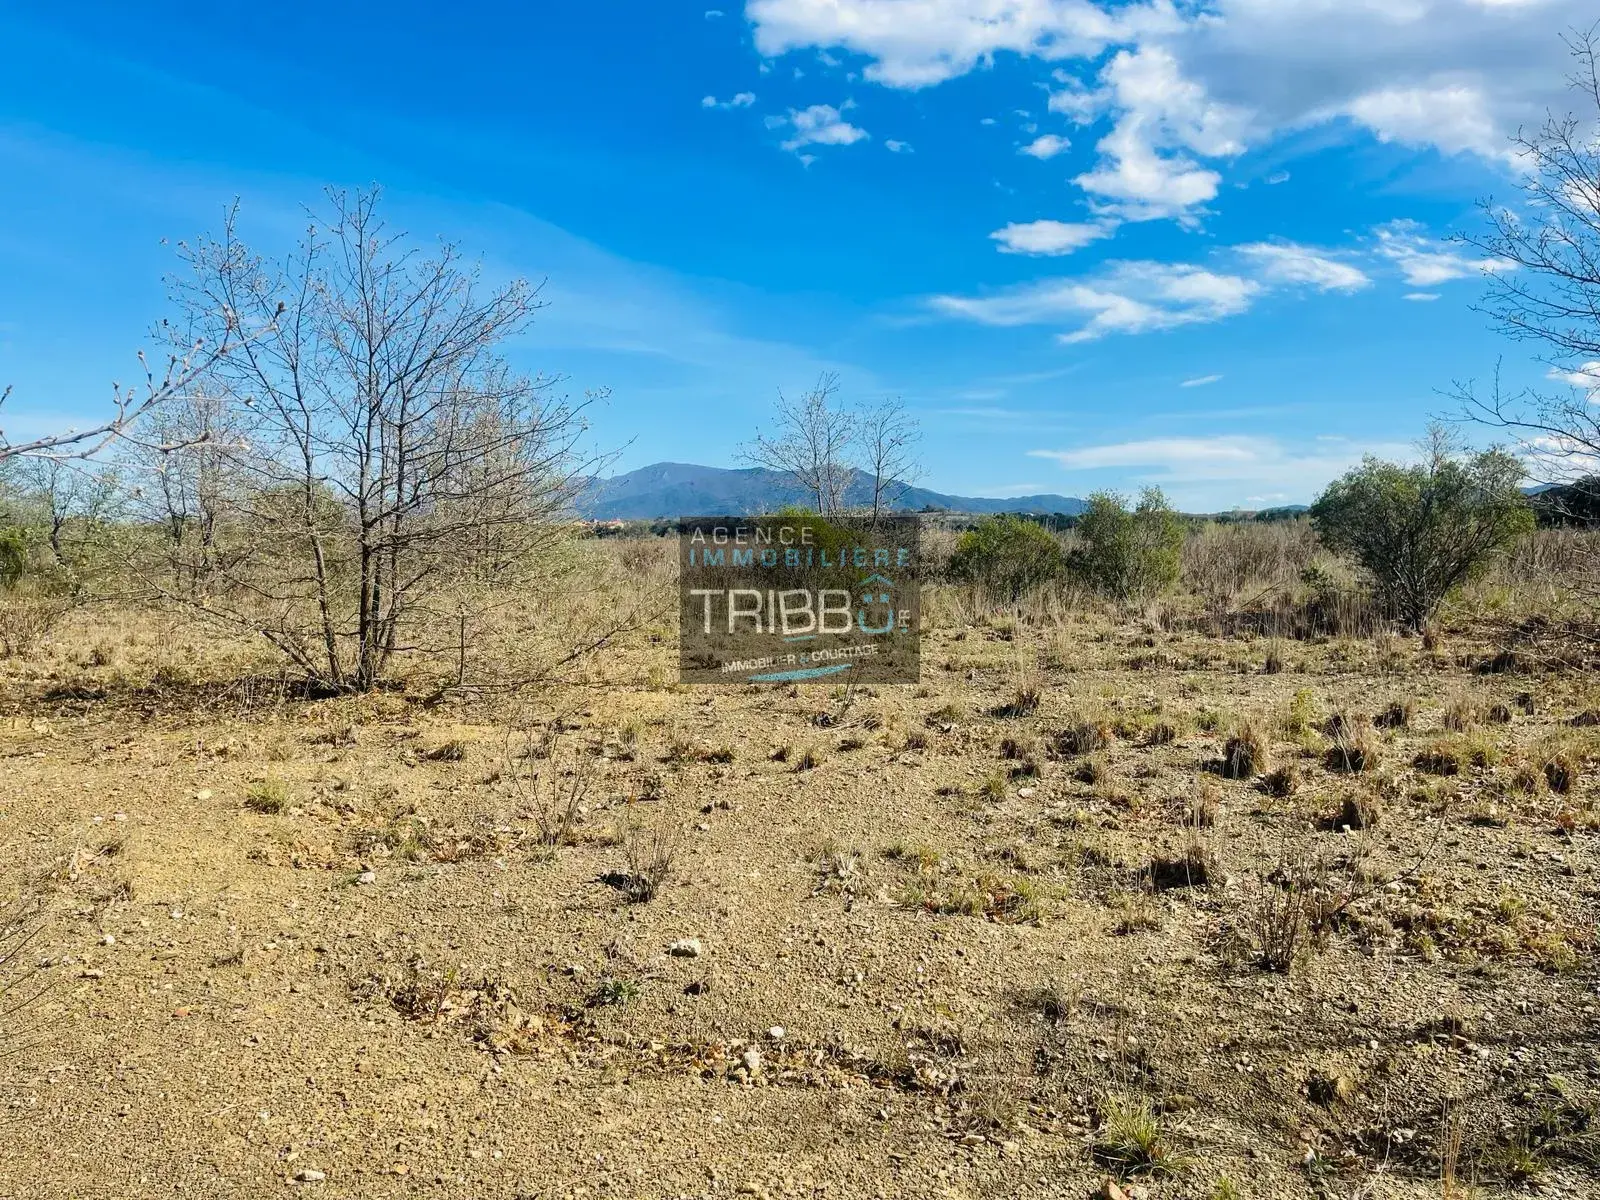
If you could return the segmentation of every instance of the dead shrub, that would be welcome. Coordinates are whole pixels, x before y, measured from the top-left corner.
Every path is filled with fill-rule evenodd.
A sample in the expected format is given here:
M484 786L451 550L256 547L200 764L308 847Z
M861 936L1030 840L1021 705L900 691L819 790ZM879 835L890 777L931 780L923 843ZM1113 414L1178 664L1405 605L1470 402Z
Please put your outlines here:
M1353 774L1363 773L1375 767L1380 757L1380 744L1370 725L1363 717L1340 713L1329 721L1327 729L1331 744L1325 756L1328 769Z
M1283 765L1263 776L1260 787L1264 793L1274 798L1282 799L1290 797L1298 790L1300 779L1298 768L1291 762Z
M675 857L675 846L672 838L659 830L647 830L637 827L630 830L624 840L624 850L627 868L626 877L620 881L621 889L629 900L635 903L643 903L654 899L672 873Z
M1379 823L1382 812L1382 802L1378 797L1369 793L1356 791L1348 793L1343 797L1335 822L1338 827L1344 827L1354 830L1365 830L1375 828Z
M1104 749L1109 743L1111 734L1108 723L1102 720L1079 716L1055 735L1054 748L1059 755L1069 757L1087 754Z
M1224 745L1221 772L1226 779L1247 780L1270 768L1270 748L1264 733L1252 723L1247 722L1237 728Z
M1579 776L1579 768L1571 757L1559 752L1550 756L1543 765L1543 774L1551 791L1560 795L1565 795L1571 792Z
M1170 722L1160 721L1151 725L1146 732L1146 744L1150 746L1162 746L1171 744L1177 740L1178 732Z
M1415 705L1410 699L1392 702L1374 718L1373 724L1382 729L1399 730L1408 728L1414 719L1415 713Z

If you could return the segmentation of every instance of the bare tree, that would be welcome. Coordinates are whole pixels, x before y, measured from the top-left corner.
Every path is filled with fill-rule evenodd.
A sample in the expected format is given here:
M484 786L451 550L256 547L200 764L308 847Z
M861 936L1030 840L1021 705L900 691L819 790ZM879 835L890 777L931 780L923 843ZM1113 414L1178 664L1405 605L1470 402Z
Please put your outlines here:
M864 468L872 476L871 517L873 528L877 526L884 511L895 507L922 474L917 450L921 437L919 426L898 397L891 397L864 411L857 417L857 440Z
M214 341L196 341L169 354L162 374L158 379L142 351L137 354L144 373L142 389L113 383L112 417L82 430L71 430L22 442L11 442L0 429L0 463L20 457L49 457L63 460L91 458L117 440L129 437L133 426L183 391L212 368L240 341L263 335L271 326L271 316L266 317L260 328L242 336L236 314L227 314L225 319L214 323ZM0 410L10 400L13 388L0 389Z
M1458 239L1490 255L1490 281L1483 307L1500 329L1513 338L1535 343L1556 387L1505 394L1496 381L1486 396L1463 384L1456 391L1472 418L1515 433L1532 467L1542 472L1546 482L1573 483L1600 470L1600 349L1600 36L1600 26L1566 40L1578 68L1571 80L1587 114L1549 115L1537 130L1520 132L1514 143L1528 175L1520 211L1485 202L1487 230Z
M742 457L751 464L787 474L812 498L818 513L827 518L842 511L855 468L847 459L856 440L857 424L853 415L835 401L839 386L837 374L823 373L814 387L797 399L789 399L780 390L775 412L776 433L770 438L760 433L742 452Z
M51 551L58 565L68 566L74 557L66 544L68 531L76 522L89 534L111 513L118 490L117 476L113 469L103 466L93 469L79 461L29 455L16 460L13 480L37 505Z
M396 653L450 651L438 627L457 595L478 587L512 588L558 537L578 475L577 446L586 429L583 407L554 395L552 380L518 374L499 354L502 344L525 329L540 306L536 289L520 279L489 289L451 243L425 255L386 227L378 212L378 192L330 192L328 221L313 219L297 249L277 264L254 255L239 239L232 210L220 238L180 247L191 273L173 286L189 326L214 340L241 320L272 325L268 335L236 342L210 365L203 384L228 402L240 441L223 449L236 497L226 506L232 555L220 586L191 603L264 636L319 685L334 690L368 690L383 680Z
M140 438L128 444L123 458L132 484L134 511L163 530L170 570L191 591L218 567L219 539L229 507L236 502L234 473L229 470L229 455L246 444L239 421L249 413L232 404L228 396L197 385L184 390L150 418Z

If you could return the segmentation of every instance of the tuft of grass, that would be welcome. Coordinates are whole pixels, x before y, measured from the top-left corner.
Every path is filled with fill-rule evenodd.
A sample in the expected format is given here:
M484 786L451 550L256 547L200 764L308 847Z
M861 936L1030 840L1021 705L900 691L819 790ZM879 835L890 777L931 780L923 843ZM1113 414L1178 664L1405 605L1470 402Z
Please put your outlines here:
M1221 772L1226 779L1247 780L1270 769L1270 750L1266 735L1252 722L1246 722L1237 727L1224 745Z
M1377 796L1366 792L1355 791L1347 794L1343 797L1338 815L1335 819L1336 826L1357 830L1365 830L1374 828L1379 824L1382 813L1382 804Z
M1043 686L1036 677L1029 675L1018 680L1013 689L1011 697L994 711L996 716L1021 718L1029 716L1038 710L1043 700Z
M1109 768L1104 756L1096 754L1085 757L1075 770L1074 775L1078 781L1091 786L1098 786L1109 778Z
M586 1000L589 1007L625 1007L640 996L641 989L640 984L636 981L609 975L601 977L595 989Z
M1299 770L1293 762L1289 762L1264 775L1261 781L1261 789L1269 796L1280 799L1288 798L1296 793L1300 783Z
M1371 726L1363 716L1342 712L1329 719L1327 733L1331 743L1324 757L1329 770L1359 774L1375 768L1381 756L1380 744Z
M289 804L290 796L287 786L282 780L275 777L269 777L252 784L247 788L244 801L245 807L251 811L272 815L280 814L285 811Z
M1374 725L1382 729L1399 730L1409 728L1415 717L1415 706L1412 700L1394 701L1374 717Z
M1172 723L1164 721L1157 721L1146 730L1146 744L1150 746L1159 746L1168 745L1176 741L1178 737L1178 731Z
M1501 754L1490 740L1478 734L1458 734L1452 736L1434 739L1414 758L1414 767L1426 773L1444 776L1457 775L1469 767L1486 768L1497 763Z
M1299 739L1304 737L1311 731L1315 718L1315 701L1313 692L1309 689L1302 688L1297 690L1281 722L1284 733L1292 738Z
M429 761L455 763L463 761L467 756L467 746L463 740L457 738L447 740L422 750L421 757Z
M1482 703L1477 698L1462 694L1451 696L1445 707L1442 720L1444 728L1448 731L1458 733L1467 732L1475 728L1482 722L1484 714Z
M1136 1175L1164 1177L1177 1175L1187 1166L1186 1159L1171 1146L1166 1137L1160 1119L1148 1100L1110 1096L1099 1104L1100 1123L1090 1148L1095 1159L1124 1178Z
M1286 665L1283 641L1274 638L1268 648L1263 665L1263 672L1267 674L1278 674L1284 672Z
M1102 720L1080 715L1069 722L1054 738L1054 748L1060 756L1069 757L1087 754L1103 749L1108 745L1111 733L1108 723Z

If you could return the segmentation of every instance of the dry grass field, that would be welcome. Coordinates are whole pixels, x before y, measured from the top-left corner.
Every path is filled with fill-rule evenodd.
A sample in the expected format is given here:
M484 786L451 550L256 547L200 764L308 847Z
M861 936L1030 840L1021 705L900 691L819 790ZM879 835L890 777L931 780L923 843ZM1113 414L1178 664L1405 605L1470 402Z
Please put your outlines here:
M274 683L266 650L166 611L110 602L75 611L35 648L0 661L0 877L20 904L7 980L20 1010L6 1018L0 1196L12 1198L661 1196L1330 1198L1600 1196L1600 1000L1596 969L1600 692L1590 648L1561 640L1534 567L1477 585L1424 639L1381 631L1277 637L1192 595L1136 612L1051 594L1008 609L940 585L928 595L919 687L678 687L671 621L646 623L536 691L450 693L423 686L312 700ZM656 550L587 543L581 553L641 562Z

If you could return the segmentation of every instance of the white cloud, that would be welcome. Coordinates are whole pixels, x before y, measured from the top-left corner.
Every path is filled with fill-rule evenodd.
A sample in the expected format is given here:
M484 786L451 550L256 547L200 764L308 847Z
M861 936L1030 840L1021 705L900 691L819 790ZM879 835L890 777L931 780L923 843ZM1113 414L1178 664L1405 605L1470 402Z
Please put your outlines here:
M1347 295L1370 286L1372 280L1360 268L1315 249L1290 242L1262 242L1220 250L1216 259L1241 264L1238 269L1211 269L1193 264L1167 264L1149 261L1112 263L1107 269L1081 277L1048 279L976 297L940 295L929 301L935 312L991 325L1069 325L1058 339L1070 345L1114 333L1140 333L1220 320L1246 312L1260 298L1276 290L1308 287ZM1065 255L1115 231L1115 223L1087 224L1040 221L1009 225L991 234L1005 253Z
M1593 398L1596 394L1600 394L1600 361L1587 361L1570 370L1552 367L1546 377L1557 382L1561 382L1587 393Z
M1116 224L1107 222L1085 223L1068 223L1052 220L1038 220L1027 223L1012 223L988 235L999 243L1003 253L1051 256L1069 254L1095 241L1111 236L1115 232Z
M912 153L913 149L910 144L904 141L893 139L887 139L883 144L891 153Z
M1568 62L1558 32L1593 24L1593 0L1209 0L1205 4L1159 0L777 0L750 0L747 9L761 54L834 46L864 56L866 78L891 87L920 89L986 66L1003 51L1059 64L1049 108L1079 123L1108 120L1098 161L1074 181L1107 211L1125 219L1192 218L1218 195L1222 161L1285 132L1348 120L1383 142L1508 162L1508 139L1516 129L1566 107Z
M1360 95L1338 110L1371 129L1380 141L1399 143L1415 147L1434 147L1447 153L1470 151L1486 157L1508 156L1507 140L1489 111L1486 96L1476 86L1457 84L1435 87L1390 87Z
M752 106L757 98L753 92L739 92L726 101L718 101L714 95L707 95L702 98L701 104L703 108L712 109L721 109L746 108Z
M1044 134L1036 138L1030 143L1020 149L1019 153L1043 160L1051 159L1070 147L1070 139L1054 134Z
M755 28L757 50L768 57L799 49L828 46L849 50L872 58L866 77L893 87L921 88L963 75L1003 50L1053 60L1095 56L1107 48L1161 29L1175 29L1180 22L1168 0L1129 4L1111 13L1085 0L894 0L749 0L745 12Z
M802 110L790 110L788 116L767 118L769 126L775 128L789 128L790 136L783 144L784 149L794 151L808 145L825 145L842 146L854 144L871 136L866 131L847 122L839 109L829 105L817 104Z
M722 17L726 14L722 10L714 9L705 10L704 17L708 20L714 20Z
M1243 435L1219 435L1207 437L1176 437L1131 441L1065 450L1030 450L1030 456L1054 461L1069 471L1121 470L1134 472L1140 482L1167 484L1225 483L1239 490L1258 490L1265 486L1285 486L1305 496L1359 463L1365 453L1392 459L1414 458L1414 448L1401 444L1359 445L1343 441L1317 441L1306 447L1291 447L1274 438Z
M1403 299L1412 302L1427 303L1439 300L1442 296L1438 293L1428 292L1412 292L1404 295Z
M1261 290L1257 283L1235 276L1215 273L1190 265L1127 261L1098 276L1081 279L1044 280L982 297L935 296L929 304L943 314L995 326L1072 325L1057 338L1068 345L1120 333L1131 334L1215 321L1247 310Z
M1111 130L1098 144L1102 162L1073 181L1101 202L1104 210L1129 220L1190 218L1193 211L1213 199L1220 188L1221 174L1195 162L1188 150L1210 157L1230 156L1241 151L1245 113L1210 99L1202 88L1184 77L1177 61L1169 51L1158 47L1118 52L1101 72L1102 89L1088 97L1069 92L1070 104L1086 115L1097 106L1119 113Z
M1219 373L1185 380L1179 386L1183 388L1193 388L1207 386L1221 381L1225 377Z
M1455 252L1437 249L1438 243L1424 239L1419 224L1409 221L1395 221L1377 229L1378 254L1394 263L1408 284L1415 288L1426 289L1449 281L1481 275L1486 271L1514 269L1515 264L1495 258L1471 258Z
M1335 260L1320 252L1292 242L1263 242L1238 247L1238 251L1257 266L1262 278L1273 283L1290 285L1303 284L1312 286L1324 291L1354 291L1370 286L1371 280L1363 271L1347 263Z

